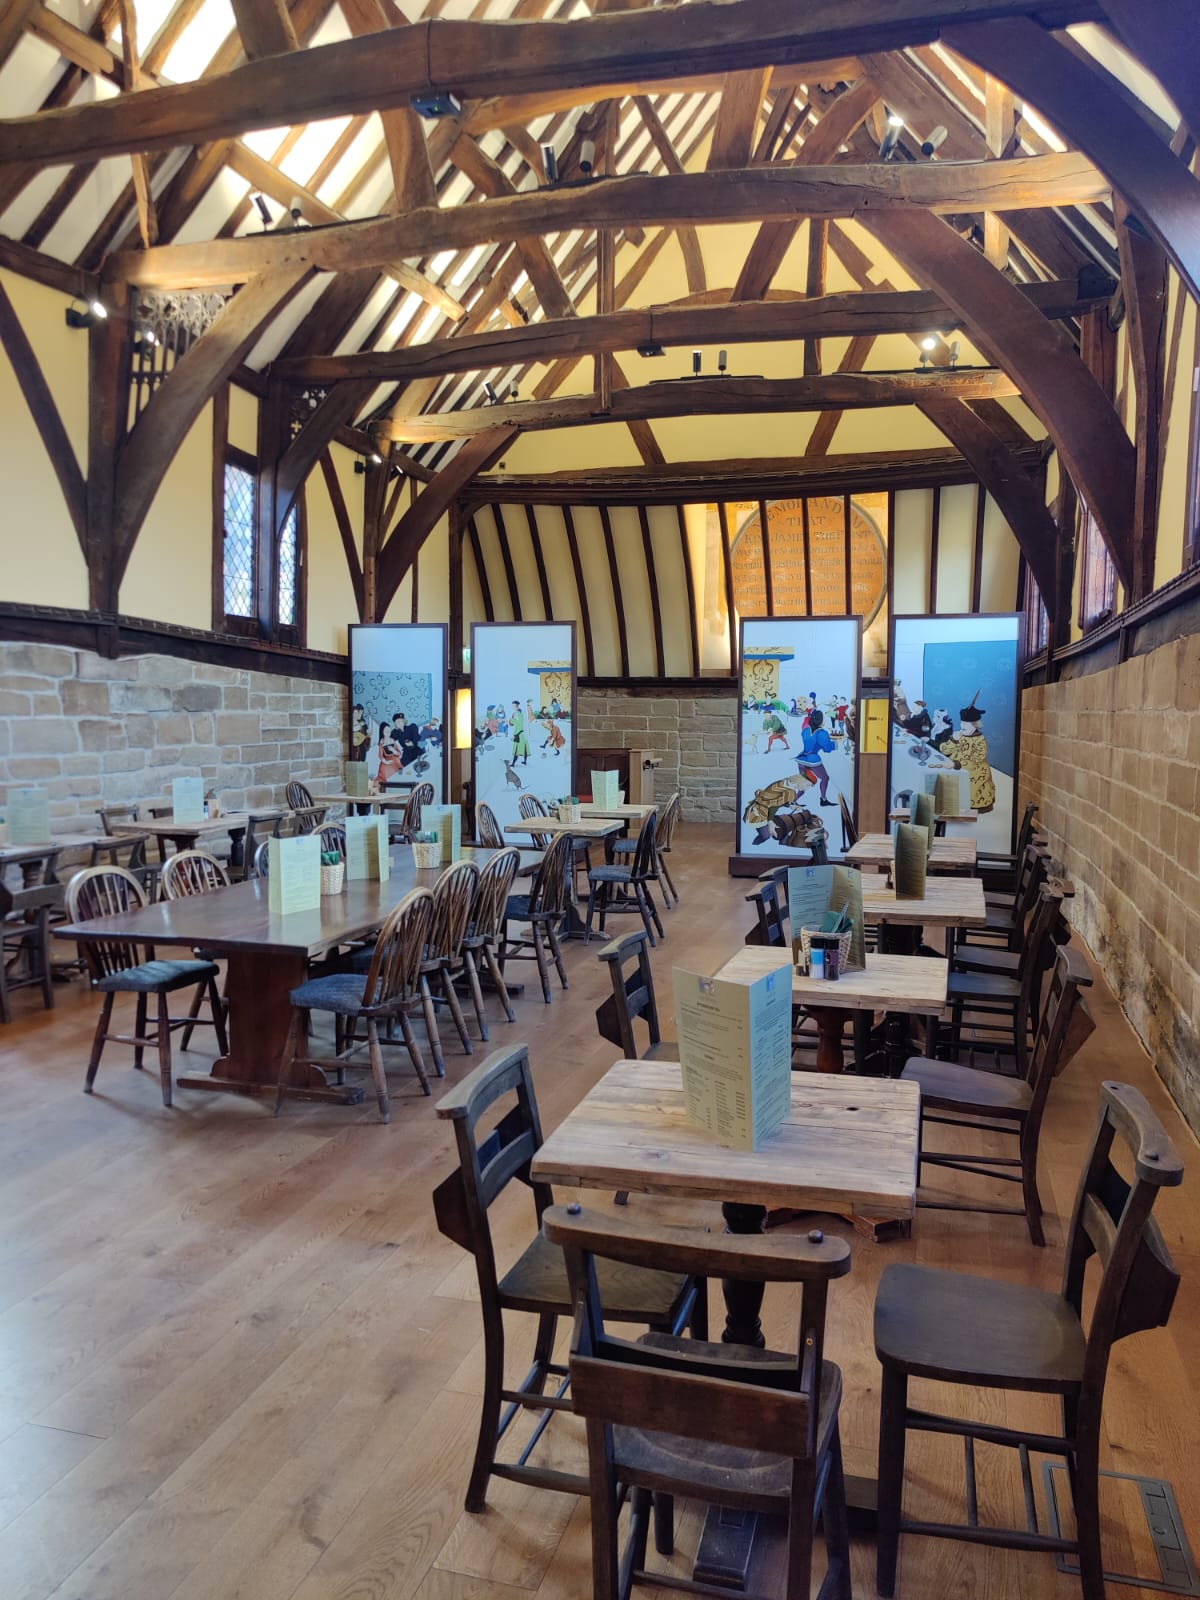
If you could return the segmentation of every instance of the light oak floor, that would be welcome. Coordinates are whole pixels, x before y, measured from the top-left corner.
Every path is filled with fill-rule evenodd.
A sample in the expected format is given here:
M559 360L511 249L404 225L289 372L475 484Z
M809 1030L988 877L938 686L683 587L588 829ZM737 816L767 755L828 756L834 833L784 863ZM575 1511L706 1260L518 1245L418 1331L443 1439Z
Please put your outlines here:
M589 1593L587 1504L497 1483L484 1516L461 1509L481 1392L480 1330L471 1267L434 1227L429 1193L451 1163L451 1138L398 1056L390 1127L378 1124L372 1102L351 1110L289 1104L279 1119L254 1102L179 1090L173 1111L161 1108L156 1072L134 1073L128 1052L111 1046L92 1099L80 1093L96 1003L78 980L59 988L56 1013L43 1014L32 991L16 996L17 1019L0 1034L0 1600L518 1600L574 1600ZM1106 987L1092 991L1098 1031L1055 1088L1043 1147L1048 1248L1035 1251L1020 1220L921 1212L911 1241L876 1246L854 1236L854 1271L832 1291L830 1345L847 1378L842 1427L851 1471L873 1469L879 1388L870 1330L875 1283L887 1262L913 1259L1057 1287L1065 1222L1104 1076L1137 1082L1166 1120L1190 1168L1184 1188L1166 1193L1157 1213L1184 1280L1171 1327L1127 1340L1112 1365L1106 1420L1108 1466L1168 1478L1200 1543L1197 1376L1200 1356L1200 1170L1193 1141ZM595 1033L594 1010L608 984L593 947L567 946L571 990L546 1006L528 990L512 1027L494 1009L493 1045L529 1041L545 1127L554 1127L616 1055ZM709 971L737 948L750 921L745 884L725 877L726 829L681 828L673 858L684 898L653 961L666 1014L675 963ZM901 1594L1054 1600L1079 1593L1052 1558L909 1538L901 1550ZM911 1448L908 1507L958 1515L962 1459L956 1442L924 1436ZM1107 1529L1109 1566L1154 1572L1134 1496L1113 1490ZM982 1516L1020 1516L1019 1474L1009 1453L983 1446L979 1459ZM515 1254L531 1231L526 1196L512 1194L495 1209L500 1253ZM989 1393L968 1398L983 1416L1051 1422L1047 1403ZM581 1461L577 1424L566 1417L549 1430L547 1457ZM873 1548L864 1537L855 1543L855 1595L873 1596ZM768 1297L768 1335L782 1340L793 1327L789 1299ZM679 1518L680 1562L694 1546L700 1514L690 1507ZM509 1344L513 1373L526 1369L528 1328L516 1324ZM465 1058L446 1035L451 1082L484 1057Z

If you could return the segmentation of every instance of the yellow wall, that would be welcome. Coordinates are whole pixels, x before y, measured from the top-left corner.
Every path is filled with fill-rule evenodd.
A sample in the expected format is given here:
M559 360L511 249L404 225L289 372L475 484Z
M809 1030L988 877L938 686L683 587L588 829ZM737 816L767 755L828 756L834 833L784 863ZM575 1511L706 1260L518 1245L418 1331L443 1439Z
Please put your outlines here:
M212 624L212 406L208 405L193 426L167 472L145 520L120 589L119 608L127 615L209 630Z

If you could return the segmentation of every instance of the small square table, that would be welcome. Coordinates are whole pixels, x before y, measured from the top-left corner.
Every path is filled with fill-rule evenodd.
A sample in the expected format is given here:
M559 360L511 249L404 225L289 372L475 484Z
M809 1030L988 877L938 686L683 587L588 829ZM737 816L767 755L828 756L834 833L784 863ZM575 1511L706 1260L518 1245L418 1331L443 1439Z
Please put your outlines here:
M935 838L929 858L929 870L936 872L972 873L975 869L977 857L976 839L972 836L964 838ZM894 863L894 838L889 834L864 834L844 855L845 864L858 867L891 870Z

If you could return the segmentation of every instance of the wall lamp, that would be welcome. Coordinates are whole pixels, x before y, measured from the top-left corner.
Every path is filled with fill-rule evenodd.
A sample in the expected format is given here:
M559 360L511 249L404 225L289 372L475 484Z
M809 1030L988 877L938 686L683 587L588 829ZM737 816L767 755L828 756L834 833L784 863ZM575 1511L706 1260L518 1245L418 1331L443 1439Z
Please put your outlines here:
M95 322L106 320L108 316L107 309L99 299L84 300L77 298L75 302L65 309L65 320L67 327L75 329L85 329L91 327Z
M367 464L360 459L356 459L354 463L354 471L356 475L365 475L369 469ZM371 465L378 466L383 464L383 457L376 451L372 451L367 459Z

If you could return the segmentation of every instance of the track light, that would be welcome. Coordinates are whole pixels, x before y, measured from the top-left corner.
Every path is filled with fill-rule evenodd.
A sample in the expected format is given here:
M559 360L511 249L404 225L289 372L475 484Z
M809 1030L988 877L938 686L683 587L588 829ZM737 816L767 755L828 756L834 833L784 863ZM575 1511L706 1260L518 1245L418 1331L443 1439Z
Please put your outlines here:
M517 385L513 384L509 391L509 399L516 401L519 397L519 390Z
M559 175L557 155L553 145L548 143L541 146L547 184L553 184L558 181Z
M368 462L371 466L379 466L383 464L383 456L377 451L373 451L368 454L367 463L358 458L354 462L353 469L356 475L365 475L369 470Z
M956 367L959 359L960 349L959 342L955 341L950 344L948 352L949 360L949 364L951 368Z
M87 329L96 322L106 320L109 312L100 300L94 298L86 301L78 299L65 309L65 321L67 326L74 329Z
M269 229L273 223L272 214L265 198L261 193L255 192L251 197L253 203L257 209L263 224L264 229Z
M727 351L723 349L719 351L718 362L718 369L721 374L727 373L728 359Z
M297 195L293 195L290 202L289 209L289 213L294 224L298 226L302 224L304 204L302 196Z
M947 139L949 130L943 125L937 125L921 145L921 153L926 157L932 157Z
M489 404L496 405L500 403L500 396L492 383L485 380L484 385L485 393Z
M700 375L702 367L702 352L699 350L693 350L692 355L692 370L694 375Z
M922 339L920 347L923 351L931 352L936 349L938 341L936 336L930 335Z
M595 154L595 144L593 140L586 138L581 142L579 160L579 167L581 172L590 176L594 168Z
M896 113L889 113L887 117L885 131L879 147L879 158L885 161L890 160L896 148L899 139L900 133L904 126L904 119Z

